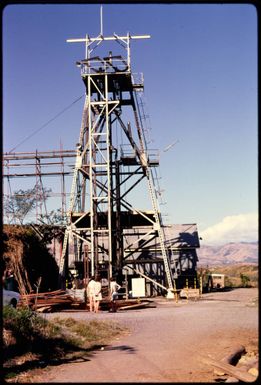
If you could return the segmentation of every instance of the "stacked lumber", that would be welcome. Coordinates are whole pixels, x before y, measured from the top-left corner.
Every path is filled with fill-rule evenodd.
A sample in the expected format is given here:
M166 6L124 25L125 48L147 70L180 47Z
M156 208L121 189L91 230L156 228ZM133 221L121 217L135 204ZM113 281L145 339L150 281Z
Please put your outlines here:
M152 305L149 301L139 301L135 302L137 303L131 304L128 303L124 305L122 304L119 308L119 310L125 310L138 309L142 309L147 308L156 307L156 305Z
M70 295L73 299L78 301L81 302L85 302L86 300L86 289L82 288L84 289L66 289L66 293Z
M119 299L114 302L114 306L113 306L115 310L125 310L138 309L142 309L152 307L156 307L156 305L151 300L131 299ZM100 306L101 310L109 310L112 308L112 304L111 300L107 299L103 299L100 303Z
M56 290L56 291L40 293L34 293L21 296L20 302L19 306L27 306L33 310L40 312L50 312L54 310L71 307L73 305L78 304L83 302L78 299L73 298L70 294L63 290Z
M77 290L73 289L68 290L58 290L50 292L38 293L33 293L25 295L21 295L19 306L23 307L27 306L33 310L39 312L50 312L59 310L60 311L70 309L80 308L84 308L84 310L87 310L89 306L86 303L85 298L84 289ZM150 307L156 307L152 301L148 299L144 300L137 298L139 299L119 299L114 302L113 307L116 310L142 309ZM101 310L108 310L112 309L112 303L109 297L100 300L100 306Z

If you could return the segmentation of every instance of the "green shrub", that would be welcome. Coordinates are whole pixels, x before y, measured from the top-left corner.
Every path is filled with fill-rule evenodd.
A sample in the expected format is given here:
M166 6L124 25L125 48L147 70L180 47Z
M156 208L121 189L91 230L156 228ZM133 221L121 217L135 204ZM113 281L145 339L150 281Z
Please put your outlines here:
M61 328L57 325L48 321L34 312L30 309L26 308L13 308L9 306L3 306L3 328L7 330L11 331L13 337L16 341L16 347L15 352L12 346L10 354L19 354L22 352L29 351L41 345L45 344L49 340L50 342L58 337L60 333ZM10 350L8 346L6 347Z
M240 275L241 283L242 287L250 287L250 278L248 276L241 273Z
M40 332L42 328L46 327L47 321L40 317L30 309L26 308L15 309L15 308L8 306L4 306L3 311L3 325L6 329L11 330L14 334L26 339L31 340L36 332Z

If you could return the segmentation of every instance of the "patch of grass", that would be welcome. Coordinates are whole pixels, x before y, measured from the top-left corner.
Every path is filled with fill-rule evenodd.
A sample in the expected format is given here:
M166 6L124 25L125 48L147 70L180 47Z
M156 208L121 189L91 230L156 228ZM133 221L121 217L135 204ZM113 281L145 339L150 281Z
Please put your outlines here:
M17 373L13 372L10 372L6 374L5 378L6 380L14 378L17 376Z
M76 336L76 340L78 344L78 346L82 346L86 347L92 344L105 344L111 339L115 337L126 330L125 328L117 323L113 322L100 321L96 320L86 321L77 321L72 318L61 319L57 317L51 322L57 323L67 330L67 332L72 333Z
M3 327L13 338L8 337L5 342L3 351L4 363L4 376L6 380L14 382L29 371L39 368L45 367L50 364L55 365L78 359L87 355L93 350L101 346L109 343L113 338L127 330L126 328L113 321L108 322L95 320L87 321L78 321L72 318L63 319L56 317L52 321L48 321L38 314L28 309L14 309L6 306L3 313Z
M71 317L65 318L65 319L57 317L56 317L53 319L54 320L49 322L55 323L59 323L61 325L69 328L73 326L77 323L77 321Z

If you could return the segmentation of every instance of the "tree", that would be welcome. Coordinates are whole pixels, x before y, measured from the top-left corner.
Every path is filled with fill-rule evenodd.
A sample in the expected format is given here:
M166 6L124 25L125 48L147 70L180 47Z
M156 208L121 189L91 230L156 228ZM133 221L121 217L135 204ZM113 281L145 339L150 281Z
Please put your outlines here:
M62 209L56 209L58 210L53 210L47 215L40 215L39 222L41 223L38 227L38 231L40 232L42 241L46 244L50 243L54 238L61 242L63 241L66 223L66 219L65 215L62 215L61 210Z
M36 207L38 198L37 199L38 188L36 184L32 189L22 190L22 189L15 191L13 195L5 199L4 204L4 210L7 215L12 215L15 223L23 224L26 217L32 210ZM45 199L49 197L52 190L46 188L42 188L41 193L44 198Z
M243 287L249 287L250 278L247 276L241 273L240 275L241 281L242 288Z
M35 289L41 277L41 285L40 290L41 292L58 288L58 279L59 273L57 263L44 244L40 242L38 237L29 226L9 225L3 225L3 236L3 256L4 268L12 270L19 287L20 294L25 294Z
M64 235L65 219L60 210L53 210L47 215L40 215L38 219L40 224L29 223L24 225L26 217L37 205L37 185L32 189L16 191L13 196L5 200L5 212L14 216L16 225L5 225L3 238L5 251L4 257L5 267L13 271L21 293L28 293L35 288L37 282L41 282L41 291L53 289L57 286L59 273L57 264L54 257L50 253L50 244L54 238L62 242ZM41 192L46 200L50 195L51 189L42 188Z

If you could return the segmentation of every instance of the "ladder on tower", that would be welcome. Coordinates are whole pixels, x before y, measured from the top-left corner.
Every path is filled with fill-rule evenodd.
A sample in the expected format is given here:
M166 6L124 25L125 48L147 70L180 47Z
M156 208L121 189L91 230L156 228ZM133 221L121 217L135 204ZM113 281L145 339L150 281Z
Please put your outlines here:
M79 138L79 144L77 148L77 151L75 164L74 171L71 188L69 205L69 209L67 213L67 225L64 238L63 244L62 253L59 266L59 273L62 275L64 271L65 258L69 236L71 230L71 226L70 221L71 213L73 210L75 198L75 192L77 183L78 175L78 171L82 164L82 155L83 157L81 146L81 142L82 144L86 125L86 121L88 116L88 99L86 96L84 107Z
M143 168L145 171L148 183L149 191L153 207L156 224L156 229L158 233L162 255L168 286L168 295L173 289L173 285L170 266L170 262L167 254L165 242L164 235L160 218L155 188L151 171L149 166L148 161L147 151L145 151L143 139L146 145L146 139L144 133L143 125L142 120L142 116L144 117L144 110L142 115L140 109L140 104L138 99L137 92L134 93L138 107L138 111L134 110L134 114L137 128L139 135L141 148L142 152L141 153L141 161Z
M161 248L164 265L166 275L169 289L173 289L172 277L171 275L170 264L168 256L166 250L164 236L162 225L159 214L157 200L154 186L151 173L149 167L146 167L146 173L148 184L151 199L154 211L154 214L156 222L159 239Z
M175 257L174 249L173 248L172 244L170 244L170 248L169 249L171 254L171 258L173 255L173 269L172 267L173 273L173 278L174 280L177 279L180 274L180 272L178 268L179 264L179 260L176 258Z

